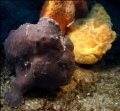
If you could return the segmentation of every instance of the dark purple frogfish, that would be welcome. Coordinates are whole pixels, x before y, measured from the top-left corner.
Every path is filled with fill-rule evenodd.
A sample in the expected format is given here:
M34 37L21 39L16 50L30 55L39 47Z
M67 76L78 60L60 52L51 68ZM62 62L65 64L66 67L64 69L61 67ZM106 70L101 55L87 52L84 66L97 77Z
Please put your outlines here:
M15 78L12 83L12 87L11 91L6 94L5 99L5 100L10 107L17 107L21 105L23 103L24 99L23 97L25 92L32 88L37 87L48 89L54 89L64 85L68 84L75 69L75 64L73 50L73 45L69 38L67 36L63 36L58 23L52 19L51 19L47 17L42 17L37 24L25 24L21 25L17 30L12 30L5 42L4 49L5 47L6 60L6 64L11 71L15 73Z

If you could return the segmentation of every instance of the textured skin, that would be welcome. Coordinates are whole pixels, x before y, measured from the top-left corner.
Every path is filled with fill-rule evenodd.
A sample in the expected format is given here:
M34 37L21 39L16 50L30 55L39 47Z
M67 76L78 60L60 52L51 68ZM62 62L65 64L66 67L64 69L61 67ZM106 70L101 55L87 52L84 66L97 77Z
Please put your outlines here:
M109 16L102 5L98 4L95 4L92 8L90 12L89 13L86 18L82 19L75 20L72 24L70 24L68 28L68 32L67 33L74 45L74 47L75 61L82 64L91 64L95 63L100 60L107 51L111 49L112 44L111 44L116 38L116 32L112 30L112 25L111 20Z
M43 6L42 9L40 16L41 17L45 16L53 19L59 23L63 34L65 34L66 30L68 24L70 23L75 19L82 18L80 17L85 17L86 14L88 10L87 8L86 1L84 0L78 0L76 1L72 0L47 0Z
M40 16L41 17L45 16L53 19L59 23L60 24L60 28L61 28L63 34L65 33L67 25L74 20L75 14L75 10L74 1L69 1L59 0L55 1L55 0L50 1L52 0L47 0L43 6L41 11Z
M26 24L22 25L16 30L12 31L5 42L5 46L6 62L11 71L15 72L15 78L13 82L12 83L12 88L11 92L7 93L5 97L5 101L7 102L9 106L13 107L17 107L21 105L23 101L23 96L26 91L34 87L37 87L50 89L54 89L64 85L68 84L71 77L75 69L73 50L73 45L69 38L67 36L63 37L62 33L59 27L59 24L52 19L43 16L37 24Z
M88 11L87 3L90 4L88 3L92 0L76 0L74 1L75 7L75 20L85 17ZM86 3L86 1L87 1L87 2Z

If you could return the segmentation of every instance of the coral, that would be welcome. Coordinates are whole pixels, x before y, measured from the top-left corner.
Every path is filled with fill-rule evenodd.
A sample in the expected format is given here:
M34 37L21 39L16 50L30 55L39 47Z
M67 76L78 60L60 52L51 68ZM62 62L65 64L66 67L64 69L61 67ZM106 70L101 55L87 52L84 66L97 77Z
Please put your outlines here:
M9 106L13 107L17 107L21 105L24 100L23 99L24 93L30 89L34 87L37 87L49 89L54 89L64 85L68 84L73 73L75 69L74 58L73 49L73 45L69 38L67 36L63 36L58 23L52 19L43 16L37 24L24 24L20 26L17 30L11 31L11 32L5 42L6 63L10 70L15 73L15 78L13 82L12 83L12 90L6 94L5 99Z
M111 44L115 39L116 38L116 34L115 31L112 31L112 25L111 20L109 16L101 4L95 4L92 8L90 12L87 16L86 18L82 19L75 20L73 23L69 24L68 28L68 32L67 33L74 45L74 47L75 61L79 63L86 64L91 64L95 63L102 58L106 51L110 49L112 45Z
M68 24L74 20L74 19L79 17L83 17L85 16L87 12L87 8L85 0L71 1L64 1L64 0L50 1L52 0L48 1L50 0L46 1L42 8L42 10L40 16L41 17L45 16L48 17L52 18L53 19L59 23L63 34L66 32L66 28Z

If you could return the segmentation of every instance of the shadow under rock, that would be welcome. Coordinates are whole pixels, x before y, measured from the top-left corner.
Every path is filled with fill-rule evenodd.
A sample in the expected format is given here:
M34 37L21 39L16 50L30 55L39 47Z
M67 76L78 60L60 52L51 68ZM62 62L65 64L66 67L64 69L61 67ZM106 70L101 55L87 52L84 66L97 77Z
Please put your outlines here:
M33 98L47 98L49 100L55 100L53 99L57 97L57 93L62 89L58 88L53 90L51 89L46 89L40 88L34 87L36 88L33 88L25 93L24 96L24 97Z

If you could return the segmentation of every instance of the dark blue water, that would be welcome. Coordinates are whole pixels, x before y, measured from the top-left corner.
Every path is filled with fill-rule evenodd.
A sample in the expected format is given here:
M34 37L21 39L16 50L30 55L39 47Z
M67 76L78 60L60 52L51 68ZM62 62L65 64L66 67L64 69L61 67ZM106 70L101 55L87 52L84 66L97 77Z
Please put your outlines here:
M5 39L6 39L10 31L13 30L17 29L21 24L28 23L37 23L39 19L40 11L44 2L44 1L39 0L35 1L22 0L16 1L2 0L0 4L0 10L1 8L0 16L1 14L0 19L1 23L0 28L0 45L3 49ZM113 23L113 30L116 31L117 35L117 39L116 40L113 44L112 50L108 51L109 55L116 57L118 61L119 60L120 62L120 6L118 2L118 0L112 1L111 2L108 0L96 0L96 2L102 4L106 10L109 15L110 15L112 23Z

